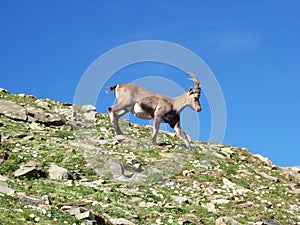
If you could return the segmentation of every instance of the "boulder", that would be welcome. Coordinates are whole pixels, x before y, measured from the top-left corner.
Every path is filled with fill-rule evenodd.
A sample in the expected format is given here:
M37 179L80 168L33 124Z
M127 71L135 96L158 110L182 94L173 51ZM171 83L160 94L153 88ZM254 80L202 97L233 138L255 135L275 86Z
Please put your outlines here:
M25 202L23 203L30 205L34 205L36 206L44 203L45 202L41 199L35 196L27 194L28 193L23 192L20 192L16 193L17 198L22 202Z
M0 115L3 115L12 119L17 120L26 121L27 119L26 109L23 107L19 105L14 102L8 100L4 100L0 99Z
M29 177L45 177L45 173L40 169L40 165L39 165L34 161L30 161L24 165L21 165L19 169L14 172L14 176L17 177L24 177L22 176Z
M49 166L48 175L49 179L54 180L67 180L69 178L69 174L67 169L60 167L54 164L50 164Z
M49 126L53 125L56 126L64 125L66 121L65 117L59 114L55 113L49 113L40 108L36 108L31 106L27 107L26 108L28 117L28 121L33 121L44 124L44 125Z
M59 126L65 124L66 120L61 116L57 114L53 114L44 112L37 111L34 115L33 117L36 121L37 122L41 123L47 126L52 126L50 125Z
M113 176L116 177L123 176L124 174L124 169L121 163L117 160L113 158L108 158L108 162L110 171Z
M35 103L37 106L43 109L48 110L52 107L51 106L48 102L40 100L36 100Z

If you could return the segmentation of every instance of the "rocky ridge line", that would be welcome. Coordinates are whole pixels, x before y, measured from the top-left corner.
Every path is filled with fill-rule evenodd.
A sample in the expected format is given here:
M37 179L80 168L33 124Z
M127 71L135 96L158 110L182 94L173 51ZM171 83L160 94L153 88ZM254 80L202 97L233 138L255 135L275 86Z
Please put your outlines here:
M10 225L11 220L4 215L25 224L39 223L92 224L251 224L259 225L290 224L300 224L300 171L296 168L281 168L275 165L268 159L260 155L253 155L246 149L210 143L194 143L196 149L189 153L183 148L180 140L170 133L160 132L160 139L163 143L162 147L153 148L149 140L151 128L145 128L123 122L124 135L115 136L106 115L97 114L93 106L80 107L46 100L37 100L33 96L13 95L1 88L0 93L0 132L1 136L0 153L0 207L6 209L0 219ZM7 208L6 197L10 197L18 209Z

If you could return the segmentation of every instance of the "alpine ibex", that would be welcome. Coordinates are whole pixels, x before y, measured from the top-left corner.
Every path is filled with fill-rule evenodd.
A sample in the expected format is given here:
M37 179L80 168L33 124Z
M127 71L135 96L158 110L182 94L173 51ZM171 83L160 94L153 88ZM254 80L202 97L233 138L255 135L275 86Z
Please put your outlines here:
M188 106L197 112L201 112L201 106L199 101L201 90L199 82L197 78L194 74L190 73L191 79L194 83L194 88L190 88L189 91L175 98L169 98L163 95L153 93L135 84L123 84L110 87L110 91L114 91L117 100L117 104L109 108L108 109L111 122L113 127L117 134L122 134L118 124L118 121L120 117L129 112L135 115L136 117L148 120L154 119L152 138L153 145L157 145L156 139L160 124L163 122L169 124L183 140L187 148L191 150L191 146L187 136L180 126L180 114L184 108Z

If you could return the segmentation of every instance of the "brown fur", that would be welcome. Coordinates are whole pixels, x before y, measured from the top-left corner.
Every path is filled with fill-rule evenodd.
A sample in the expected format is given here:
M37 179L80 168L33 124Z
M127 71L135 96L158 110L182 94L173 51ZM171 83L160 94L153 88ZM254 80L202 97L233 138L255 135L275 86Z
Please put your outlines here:
M134 84L129 84L117 85L111 88L115 93L118 103L117 105L113 106L108 109L112 124L117 134L122 134L118 124L118 119L126 113L131 112L136 116L145 119L154 119L154 127L152 137L153 144L156 144L156 137L161 121L169 124L183 140L188 148L191 148L189 141L186 135L180 127L180 112L187 106L198 112L202 109L199 100L201 91L199 82L196 76L192 74L192 79L194 83L194 89L192 88L187 92L175 98L169 98L163 95L155 94L145 89Z

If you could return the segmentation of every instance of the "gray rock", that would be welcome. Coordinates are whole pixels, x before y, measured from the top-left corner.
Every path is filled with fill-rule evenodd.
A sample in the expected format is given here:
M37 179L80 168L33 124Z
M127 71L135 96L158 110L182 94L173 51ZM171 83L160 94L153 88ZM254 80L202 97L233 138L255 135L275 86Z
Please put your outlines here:
M104 139L99 139L95 141L97 142L97 144L101 146L102 145L109 144L110 142L108 140Z
M81 107L87 112L94 111L96 111L96 107L90 104L89 105L85 105Z
M87 187L91 187L96 188L102 186L105 182L104 180L100 179L99 180L91 181L92 182L85 181L81 181L80 184Z
M150 208L156 206L157 206L157 204L153 202L146 202L142 201L144 202L140 202L139 207L146 208Z
M214 203L207 203L206 206L208 212L212 213L216 213L217 211Z
M215 199L211 201L211 203L216 204L221 204L219 205L226 204L227 204L231 201L227 199Z
M76 214L75 216L77 220L85 220L83 219L93 220L95 219L94 215L89 211L84 212L79 214Z
M241 224L232 218L230 217L221 217L217 219L215 223L217 225L241 225Z
M14 102L6 100L1 100L0 98L0 115L3 115L12 119L17 120L26 121L27 119L26 109L23 107L19 105Z
M51 106L48 102L40 100L36 100L35 103L38 107L48 110L52 107Z
M14 193L15 192L14 189L8 187L8 184L4 182L0 181L0 193L12 196Z
M146 175L138 173L130 174L129 175L126 171L125 174L122 176L118 176L114 177L114 179L122 182L136 182L145 181L147 177Z
M268 158L261 156L263 155L257 154L253 154L253 156L257 158L261 161L267 165L272 166L273 166L273 164Z
M42 112L37 111L34 115L33 117L37 122L47 125L45 126L50 126L52 125L57 126L65 124L66 121L65 118L57 114L54 114Z
M59 126L65 124L66 120L64 116L56 113L49 113L40 108L37 108L30 106L26 108L28 117L28 121L33 121L44 124L44 125L49 126L53 125L55 126Z
M69 125L63 125L65 126L61 127L61 130L69 131L73 130L73 127Z
M130 221L126 219L122 218L113 218L109 220L111 221L110 222L115 225L133 225L135 224Z
M54 164L50 164L49 166L48 175L49 179L52 180L67 180L69 178L69 174L67 169L60 167Z
M127 139L126 138L124 135L115 135L113 138L115 144L122 142Z
M283 172L282 170L284 176L285 176L286 179L290 181L294 179L299 181L297 182L300 182L300 168L295 167L291 167L289 168L283 168Z
M186 197L184 196L171 196L172 199L180 205L183 203L189 203L190 200Z
M227 158L231 158L234 154L234 152L231 147L224 147L220 149L221 153L227 157Z
M67 212L71 215L77 215L83 213L83 210L79 207L71 207L65 211Z
M86 120L95 121L96 119L96 112L92 111L90 111L83 114L83 115Z
M124 174L124 169L121 163L117 160L113 158L109 158L108 160L109 166L110 171L113 176L116 177L123 176Z
M15 135L15 136L19 138L23 138L27 136L28 134L25 132L20 132Z
M251 192L251 190L249 189L247 189L238 185L223 177L222 180L223 184L228 188L233 190L240 194L245 194L243 193Z
M82 222L81 221L80 225L93 225L97 224L97 221L93 220L86 220Z
M211 155L221 159L225 159L225 155L224 157L223 155L218 153L219 152L211 151Z
M59 108L61 107L55 108L53 110L54 112L65 117L66 119L66 120L70 121L74 119L75 111L74 112L74 107L72 106L67 106L69 107Z
M31 130L44 130L44 128L37 123L33 121L34 122L31 122L30 126L29 126Z
M269 218L265 218L263 221L264 223L262 224L269 225L280 225L280 223L279 223L274 220Z
M19 169L14 172L14 176L16 177L20 177L24 176L29 177L44 177L45 175L43 171L41 170L39 165L34 161L30 161L24 165L21 165Z
M69 141L69 143L71 146L79 148L85 151L90 151L99 149L98 148L98 147L94 145L85 143L78 141Z
M300 189L292 189L294 190L289 190L289 193L293 194L298 195L300 196Z
M178 218L177 222L178 224L179 225L193 224L197 224L196 223L189 219L185 218Z
M23 192L19 192L17 193L16 194L17 198L21 201L29 205L36 205L43 204L44 202L43 200L37 197L30 195L27 194Z
M279 179L277 177L273 177L273 176L266 174L268 173L260 172L260 175L265 178L274 182L279 182Z

